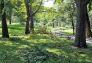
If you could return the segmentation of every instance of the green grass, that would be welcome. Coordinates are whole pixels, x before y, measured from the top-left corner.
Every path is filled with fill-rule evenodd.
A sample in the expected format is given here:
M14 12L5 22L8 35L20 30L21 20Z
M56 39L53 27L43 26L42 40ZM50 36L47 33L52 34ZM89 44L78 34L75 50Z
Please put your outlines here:
M24 26L22 25L18 25L19 24L15 25L9 25L9 29L10 37L11 38L7 39L0 38L0 63L29 63L27 62L34 63L92 63L92 48L90 45L89 48L85 49L79 49L72 46L73 41L72 40L68 40L65 38L60 38L54 37L50 35L45 34L41 34L25 35L24 32ZM1 30L0 32L1 34Z
M61 33L64 33L66 35L73 35L73 31L72 28L60 27L56 28L51 28L51 30L56 31L61 31Z

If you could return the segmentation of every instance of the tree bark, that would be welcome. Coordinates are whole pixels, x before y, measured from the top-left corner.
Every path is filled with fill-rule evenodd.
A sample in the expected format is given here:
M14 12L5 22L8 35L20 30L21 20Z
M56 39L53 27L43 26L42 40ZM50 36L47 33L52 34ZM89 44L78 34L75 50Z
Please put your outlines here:
M90 38L91 36L92 38L91 29L90 22L87 10L87 6L86 9L86 37Z
M30 33L29 26L29 17L27 17L26 26L25 30L25 34L29 34Z
M75 30L74 32L75 28L74 25L73 17L71 18L72 22L71 20L72 24L73 34L74 36Z
M33 15L31 15L30 18L30 33L32 33L33 35L34 31L34 24Z
M74 22L73 17L73 16L73 12L70 14L71 24L73 32L73 36L75 32Z
M78 16L77 17L76 30L75 42L75 46L81 48L86 48L87 47L86 42L86 36L85 32L86 24L86 6L87 8L86 0L75 0L76 6L77 8L77 12Z
M10 16L9 21L10 26L11 25L12 21Z
M26 24L25 34L34 33L34 19L33 19L35 15L39 10L41 6L43 0L41 0L40 6L39 6L37 10L33 13L32 8L32 6L30 4L30 0L25 0L25 2L27 13L27 18L28 16Z
M26 23L25 34L29 34L30 32L29 26L30 16L30 11L29 6L30 8L29 1L30 0L25 0L25 4L27 13L27 19Z
M1 7L2 5L2 10L1 8L2 12L2 37L5 38L9 38L8 28L7 25L6 18L6 14L4 8L4 0L2 0Z
M25 34L33 33L34 31L34 26L33 15L34 17L32 10L32 8L30 4L30 0L25 0L26 9L27 13L27 19L26 23Z

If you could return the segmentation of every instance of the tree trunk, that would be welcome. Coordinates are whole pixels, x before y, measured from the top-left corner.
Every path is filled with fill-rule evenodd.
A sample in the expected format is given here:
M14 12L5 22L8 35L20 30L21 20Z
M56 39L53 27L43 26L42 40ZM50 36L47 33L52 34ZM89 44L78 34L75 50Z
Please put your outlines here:
M29 2L30 4L29 0L25 0L25 4L27 13L27 19L26 23L25 34L29 34L30 32L29 25L30 15L30 11L29 6L30 8Z
M53 21L52 26L54 29L54 23Z
M11 22L11 18L10 16L9 23L10 25L12 21Z
M33 15L31 15L30 18L30 33L34 34L32 33L34 33L34 26Z
M12 11L13 11L10 7L9 10L10 8L9 17L9 23L11 26L12 22Z
M30 17L29 21L31 21L29 23L30 27L29 25L30 29L30 33L34 33L34 21L33 17L34 17L32 10L32 6L30 4Z
M77 8L77 12L78 10L77 14L78 13L76 27L76 31L75 42L75 46L81 48L86 48L87 47L86 42L85 27L86 29L86 9L87 5L85 1L87 0L77 0L75 1Z
M2 16L2 37L5 38L9 38L8 28L7 25L6 18L6 14L4 8L4 0L2 0L1 4Z
M36 13L37 13L41 6L43 0L41 0L40 6L38 8L33 14L32 10L32 6L30 4L30 0L25 0L25 3L27 11L27 15L29 19L30 20L26 20L29 22L26 22L26 30L28 33L28 35L30 31L30 33L34 33L34 19L33 18ZM27 24L28 24L28 25L27 26ZM28 27L28 28L27 29L27 27Z
M73 36L75 32L74 22L73 17L73 16L73 12L70 14L71 24L73 32Z
M90 22L87 10L87 6L86 9L86 37L90 38L91 36L92 38L91 29Z
M74 25L73 17L70 19L72 20L72 24L73 34L73 36L75 32L73 31L75 30Z
M25 34L29 34L30 33L29 26L29 17L27 17L26 26L25 30Z
M33 14L32 9L30 3L30 1L29 0L25 0L25 2L27 13L27 20L26 25L25 34L34 33L34 25L33 16L35 16L31 14Z
M9 38L8 27L7 26L6 17L6 13L4 12L2 16L2 37L5 38Z

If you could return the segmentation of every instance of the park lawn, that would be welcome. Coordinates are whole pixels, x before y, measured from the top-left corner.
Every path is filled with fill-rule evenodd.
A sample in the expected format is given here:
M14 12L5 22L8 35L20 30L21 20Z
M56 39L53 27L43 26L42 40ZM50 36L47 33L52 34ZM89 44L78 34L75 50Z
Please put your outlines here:
M7 39L0 38L0 63L92 63L92 46L90 46L86 49L81 49L73 47L72 45L74 41L73 40L69 40L66 38L61 38L50 35L45 34L41 34L25 35L24 33L24 29L25 29L23 25L18 25L18 24L16 25L10 25L9 28L10 37L11 38ZM0 34L1 36L1 32L0 30Z

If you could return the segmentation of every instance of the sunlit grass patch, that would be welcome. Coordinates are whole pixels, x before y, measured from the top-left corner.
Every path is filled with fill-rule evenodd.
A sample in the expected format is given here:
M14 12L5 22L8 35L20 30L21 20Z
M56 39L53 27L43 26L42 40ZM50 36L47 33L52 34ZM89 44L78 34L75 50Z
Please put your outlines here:
M65 52L59 49L53 48L51 49L49 48L45 49L49 52L51 52L58 55L64 54L65 56Z

